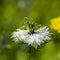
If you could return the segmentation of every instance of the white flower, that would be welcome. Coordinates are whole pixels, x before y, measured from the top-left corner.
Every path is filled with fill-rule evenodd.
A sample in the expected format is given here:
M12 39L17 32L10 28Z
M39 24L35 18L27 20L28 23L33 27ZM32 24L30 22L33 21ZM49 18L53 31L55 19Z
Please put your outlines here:
M37 46L42 44L46 41L49 41L50 39L50 35L51 35L49 31L48 30L50 29L45 26L44 27L40 27L39 29L32 33L28 30L25 30L17 29L17 31L12 33L12 37L15 42L20 42L21 41L28 44L29 45L33 46L33 47L37 48Z

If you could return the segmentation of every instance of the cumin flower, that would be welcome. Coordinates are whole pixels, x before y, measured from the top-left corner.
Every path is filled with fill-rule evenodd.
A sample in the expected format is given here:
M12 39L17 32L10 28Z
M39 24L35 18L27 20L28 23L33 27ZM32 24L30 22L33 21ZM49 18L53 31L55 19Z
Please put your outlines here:
M35 30L29 31L31 30L24 30L18 29L14 32L12 33L12 37L15 42L22 42L27 43L27 44L32 46L36 48L38 47L36 46L39 46L45 42L45 41L49 41L50 39L50 35L51 35L49 31L49 27L48 29L45 25L44 27L40 27L40 28L34 31Z
M60 33L60 17L56 18L54 18L50 20L50 27L55 30L59 33Z

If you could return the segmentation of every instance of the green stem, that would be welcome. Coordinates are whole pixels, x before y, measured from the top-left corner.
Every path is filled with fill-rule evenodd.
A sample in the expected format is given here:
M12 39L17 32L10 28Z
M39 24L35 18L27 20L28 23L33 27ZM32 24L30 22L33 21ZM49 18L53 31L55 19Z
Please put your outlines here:
M32 59L31 58L31 46L29 46L28 49L28 60Z

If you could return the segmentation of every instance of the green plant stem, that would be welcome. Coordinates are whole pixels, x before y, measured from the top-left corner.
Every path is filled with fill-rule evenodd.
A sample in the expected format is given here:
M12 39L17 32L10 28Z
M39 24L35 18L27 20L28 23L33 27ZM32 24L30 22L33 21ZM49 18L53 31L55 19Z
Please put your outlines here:
M31 46L29 46L28 51L28 60L32 59L31 58Z

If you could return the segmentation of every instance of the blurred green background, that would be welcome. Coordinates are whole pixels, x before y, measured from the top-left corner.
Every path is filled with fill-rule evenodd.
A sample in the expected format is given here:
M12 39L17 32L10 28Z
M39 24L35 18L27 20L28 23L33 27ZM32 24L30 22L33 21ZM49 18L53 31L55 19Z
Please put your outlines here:
M21 44L18 44L14 43L10 37L11 37L11 34L14 30L15 32L15 29L19 28L25 23L22 23L26 21L25 17L29 17L28 21L31 20L34 22L39 23L37 24L47 25L48 27L50 19L60 16L60 0L0 0L0 60L28 60L27 57L28 53L27 53L25 48L24 45L22 47ZM60 37L59 39L60 35L55 34L55 38L54 36L55 39L52 39L50 43L49 41L49 43L44 45L45 46L42 46L34 52L31 52L31 59L29 60L60 60Z

